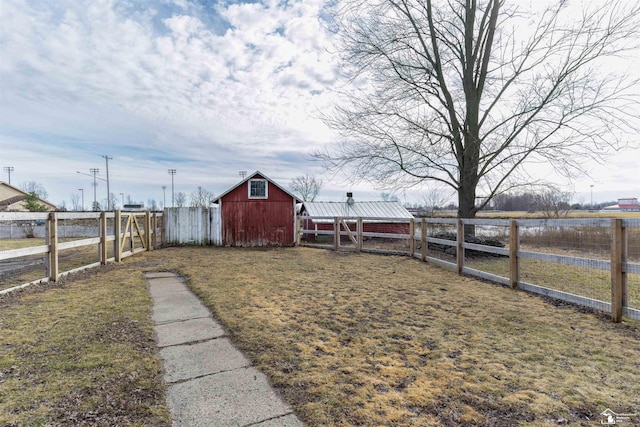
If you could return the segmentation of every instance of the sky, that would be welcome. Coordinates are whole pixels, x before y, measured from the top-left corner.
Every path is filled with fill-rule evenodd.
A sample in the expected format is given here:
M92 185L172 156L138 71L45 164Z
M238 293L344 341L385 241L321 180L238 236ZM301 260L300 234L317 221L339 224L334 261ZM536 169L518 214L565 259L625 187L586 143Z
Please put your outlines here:
M285 188L297 175L316 175L324 184L318 200L342 200L348 190L359 200L378 200L383 190L365 182L350 182L345 174L328 172L309 154L335 143L336 138L318 117L336 102L332 90L340 83L339 66L332 52L332 37L324 24L326 0L234 2L193 0L55 0L30 1L0 0L0 151L1 181L9 180L5 168L11 168L12 185L33 181L43 184L52 203L70 205L71 195L83 192L85 208L90 208L94 191L90 169L98 169L97 201L106 200L106 159L108 155L110 191L120 199L149 203L150 198L170 206L172 178L167 171L175 168L174 191L189 194L199 186L219 195L242 180L239 171L260 171ZM576 202L588 203L640 196L640 155L637 150L613 156L606 165L593 165L587 177L567 187ZM417 188L395 193L402 202L419 203L426 189Z

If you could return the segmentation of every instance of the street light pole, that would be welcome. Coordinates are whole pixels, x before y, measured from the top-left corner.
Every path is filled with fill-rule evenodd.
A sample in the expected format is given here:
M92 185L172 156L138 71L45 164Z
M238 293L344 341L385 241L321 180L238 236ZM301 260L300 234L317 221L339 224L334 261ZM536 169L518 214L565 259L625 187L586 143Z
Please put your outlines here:
M172 202L172 207L175 207L175 203L174 186L174 176L176 173L176 169L168 169L168 172L171 176Z
M81 188L77 189L81 192L81 211L84 211L84 193L83 188Z
M90 172L93 176L94 197L94 201L93 203L92 210L96 210L97 204L97 187L96 176L99 172L99 169L95 168L90 168Z
M109 176L108 161L114 158L110 157L106 156L108 155L102 155L103 159L104 157L106 162L106 166L107 196L107 211L111 211L111 207L110 188L109 183Z
M11 185L11 172L14 171L14 167L10 166L8 167L3 167L3 169L8 175L8 184Z

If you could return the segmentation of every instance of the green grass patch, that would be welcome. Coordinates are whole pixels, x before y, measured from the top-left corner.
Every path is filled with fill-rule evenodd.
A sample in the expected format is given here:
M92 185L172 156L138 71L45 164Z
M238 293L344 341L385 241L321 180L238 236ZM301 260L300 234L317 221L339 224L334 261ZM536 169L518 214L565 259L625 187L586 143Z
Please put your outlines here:
M161 377L161 362L157 356L151 319L151 301L141 272L124 265L107 267L78 275L61 284L38 285L25 291L0 298L0 426L40 425L170 425L169 414L164 401L164 388Z

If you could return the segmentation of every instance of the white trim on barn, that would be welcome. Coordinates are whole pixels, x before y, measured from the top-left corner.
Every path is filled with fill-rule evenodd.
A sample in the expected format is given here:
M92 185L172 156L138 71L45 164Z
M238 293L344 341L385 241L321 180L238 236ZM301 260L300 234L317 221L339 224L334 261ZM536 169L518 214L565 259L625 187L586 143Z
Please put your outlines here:
M212 202L218 204L216 203L221 203L222 198L250 180L254 179L255 176L260 175L263 179L267 180L270 184L274 185L288 195L294 198L295 202L301 202L300 198L296 196L292 193L286 189L279 185L274 181L259 171L256 171L237 184L215 198Z

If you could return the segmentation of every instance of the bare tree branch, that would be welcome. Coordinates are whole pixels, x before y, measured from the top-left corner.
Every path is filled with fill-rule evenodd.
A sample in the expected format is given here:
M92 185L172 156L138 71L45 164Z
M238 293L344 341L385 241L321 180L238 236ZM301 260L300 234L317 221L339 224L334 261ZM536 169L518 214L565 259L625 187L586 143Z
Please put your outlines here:
M315 156L326 161L330 168L350 170L354 179L371 179L384 188L400 188L434 180L457 191L460 217L472 217L496 195L519 185L516 178L524 178L528 166L543 161L568 179L588 172L584 165L590 160L603 161L609 155L628 146L627 136L640 130L639 76L603 67L610 60L638 54L640 47L640 5L610 0L572 9L565 0L538 11L507 5L506 0L489 0L482 2L471 0L352 0L341 4L335 15L337 34L341 41L344 67L349 83L342 91L342 101L324 120L341 135L340 143ZM477 204L476 193L480 187L484 198Z

